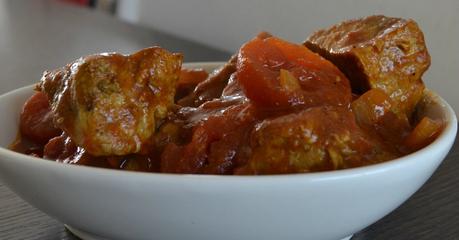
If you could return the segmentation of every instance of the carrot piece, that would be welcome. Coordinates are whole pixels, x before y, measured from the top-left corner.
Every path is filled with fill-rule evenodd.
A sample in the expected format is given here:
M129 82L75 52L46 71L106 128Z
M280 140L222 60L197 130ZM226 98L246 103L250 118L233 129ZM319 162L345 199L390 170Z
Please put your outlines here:
M272 108L285 108L299 105L308 107L324 105L343 106L349 104L352 98L349 81L332 63L309 50L304 46L288 42L275 37L270 37L264 38L256 37L242 46L238 55L236 78L240 84L246 96L256 104L261 107Z
M425 116L416 126L412 132L405 138L403 143L406 147L412 151L418 150L428 145L436 139L441 132L443 128L443 122L438 120L434 120Z
M287 91L295 91L301 88L301 87L298 81L294 75L287 70L284 69L280 69L280 85L283 86L281 87Z

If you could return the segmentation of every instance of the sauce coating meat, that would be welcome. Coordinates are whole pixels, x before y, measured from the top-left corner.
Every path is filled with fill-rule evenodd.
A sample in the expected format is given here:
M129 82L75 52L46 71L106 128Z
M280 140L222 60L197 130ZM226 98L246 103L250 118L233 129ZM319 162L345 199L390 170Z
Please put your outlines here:
M210 74L200 69L181 69L181 55L170 53L158 47L148 48L128 56L117 54L103 54L84 57L60 69L45 73L34 94L25 104L21 115L18 139L10 146L14 150L59 162L135 171L204 174L230 174L247 175L300 173L351 168L387 161L420 149L434 140L442 130L442 123L433 119L416 117L415 111L424 89L421 77L431 62L421 32L414 21L380 16L371 17L349 21L315 33L302 45L288 42L264 32L249 41L221 68Z
M376 88L383 90L393 100L394 110L400 117L410 117L423 94L424 86L421 77L430 65L430 56L427 50L422 32L414 21L398 18L393 18L379 15L342 22L327 29L320 30L309 36L304 45L328 59L343 71L348 77L355 92L361 93Z
M122 155L145 152L150 140L161 120L165 118L174 100L176 83L179 77L182 56L178 54L172 54L160 48L148 48L129 56L117 54L106 54L94 55L82 58L60 69L44 73L41 82L38 86L38 90L44 93L49 97L56 126L64 130L78 146L80 146L93 155L99 156Z
M300 112L281 116L274 119L266 119L255 126L251 141L252 153L247 165L237 171L241 174L266 174L322 171L332 169L340 169L380 162L397 157L399 153L392 151L376 138L372 138L358 127L353 114L348 108L329 106L307 108Z

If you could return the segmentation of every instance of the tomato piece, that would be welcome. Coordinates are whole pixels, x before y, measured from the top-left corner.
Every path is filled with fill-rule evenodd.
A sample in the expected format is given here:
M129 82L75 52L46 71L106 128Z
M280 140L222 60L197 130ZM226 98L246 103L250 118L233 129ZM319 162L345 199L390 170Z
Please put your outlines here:
M261 107L270 108L286 108L299 105L308 107L324 105L341 106L345 106L349 104L352 98L350 84L348 80L340 70L330 62L301 45L294 44L275 37L270 37L263 39L256 37L244 45L240 50L238 57L236 76L247 97Z
M248 144L248 136L253 126L255 119L254 110L250 104L237 104L215 109L219 112L200 118L201 120L196 122L190 121L194 125L190 142L180 146L175 143L169 143L165 148L161 156L161 172L180 173L224 174L231 174L234 167L245 160L245 153L244 149ZM200 116L206 116L196 112Z
M177 82L175 98L176 101L191 93L196 86L197 85L207 79L209 75L205 70L201 69L182 69L180 73L180 76L178 82Z
M177 84L178 86L183 85L188 85L188 84L192 85L196 85L201 82L205 80L208 76L209 75L204 69L198 68L196 69L181 69L180 75Z
M37 92L27 100L23 107L20 117L20 131L22 135L30 140L35 142L44 144L50 139L61 134L61 130L54 126L53 119L48 99L46 94L41 92Z
M53 138L48 141L44 147L43 153L43 157L46 159L57 160L62 160L68 158L73 155L77 152L78 148L74 143L65 133L61 135Z

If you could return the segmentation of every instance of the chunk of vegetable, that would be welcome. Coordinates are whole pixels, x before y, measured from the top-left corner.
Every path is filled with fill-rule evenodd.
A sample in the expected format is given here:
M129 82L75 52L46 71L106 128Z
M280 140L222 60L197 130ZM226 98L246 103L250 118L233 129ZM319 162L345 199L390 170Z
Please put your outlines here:
M175 98L175 102L187 95L191 93L196 86L197 85L207 79L209 75L205 70L201 69L182 69L180 73L179 79L177 83Z
M442 121L432 119L428 117L424 117L416 126L412 132L404 139L404 144L409 150L414 151L418 150L428 145L435 140L438 135L440 134L443 127Z
M288 42L275 37L270 37L263 39L256 37L244 45L240 50L238 57L236 77L247 97L261 107L268 108L287 108L297 106L304 106L308 107L324 105L343 106L347 106L351 100L351 92L349 82L345 76L331 63L323 58L307 49L306 47Z
M62 131L55 127L53 123L53 119L48 99L46 94L41 92L37 92L32 96L30 97L24 105L20 117L20 131L22 135L32 141L43 144L53 137L58 136Z

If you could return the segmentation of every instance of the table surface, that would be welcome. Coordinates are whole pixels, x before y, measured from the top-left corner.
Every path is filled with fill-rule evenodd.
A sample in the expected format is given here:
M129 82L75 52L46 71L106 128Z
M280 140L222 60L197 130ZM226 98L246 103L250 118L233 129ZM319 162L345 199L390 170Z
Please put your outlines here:
M44 69L53 69L77 57L99 52L113 51L128 53L151 45L160 45L170 50L184 53L186 61L225 61L231 54L140 26L124 23L104 13L68 5L50 0L30 1L12 1L0 0L0 94L38 81ZM459 239L459 160L459 141L456 141L449 155L427 183L405 203L387 216L353 236L353 240L376 239ZM22 200L0 183L0 239L78 239L65 229L63 224L34 208Z

